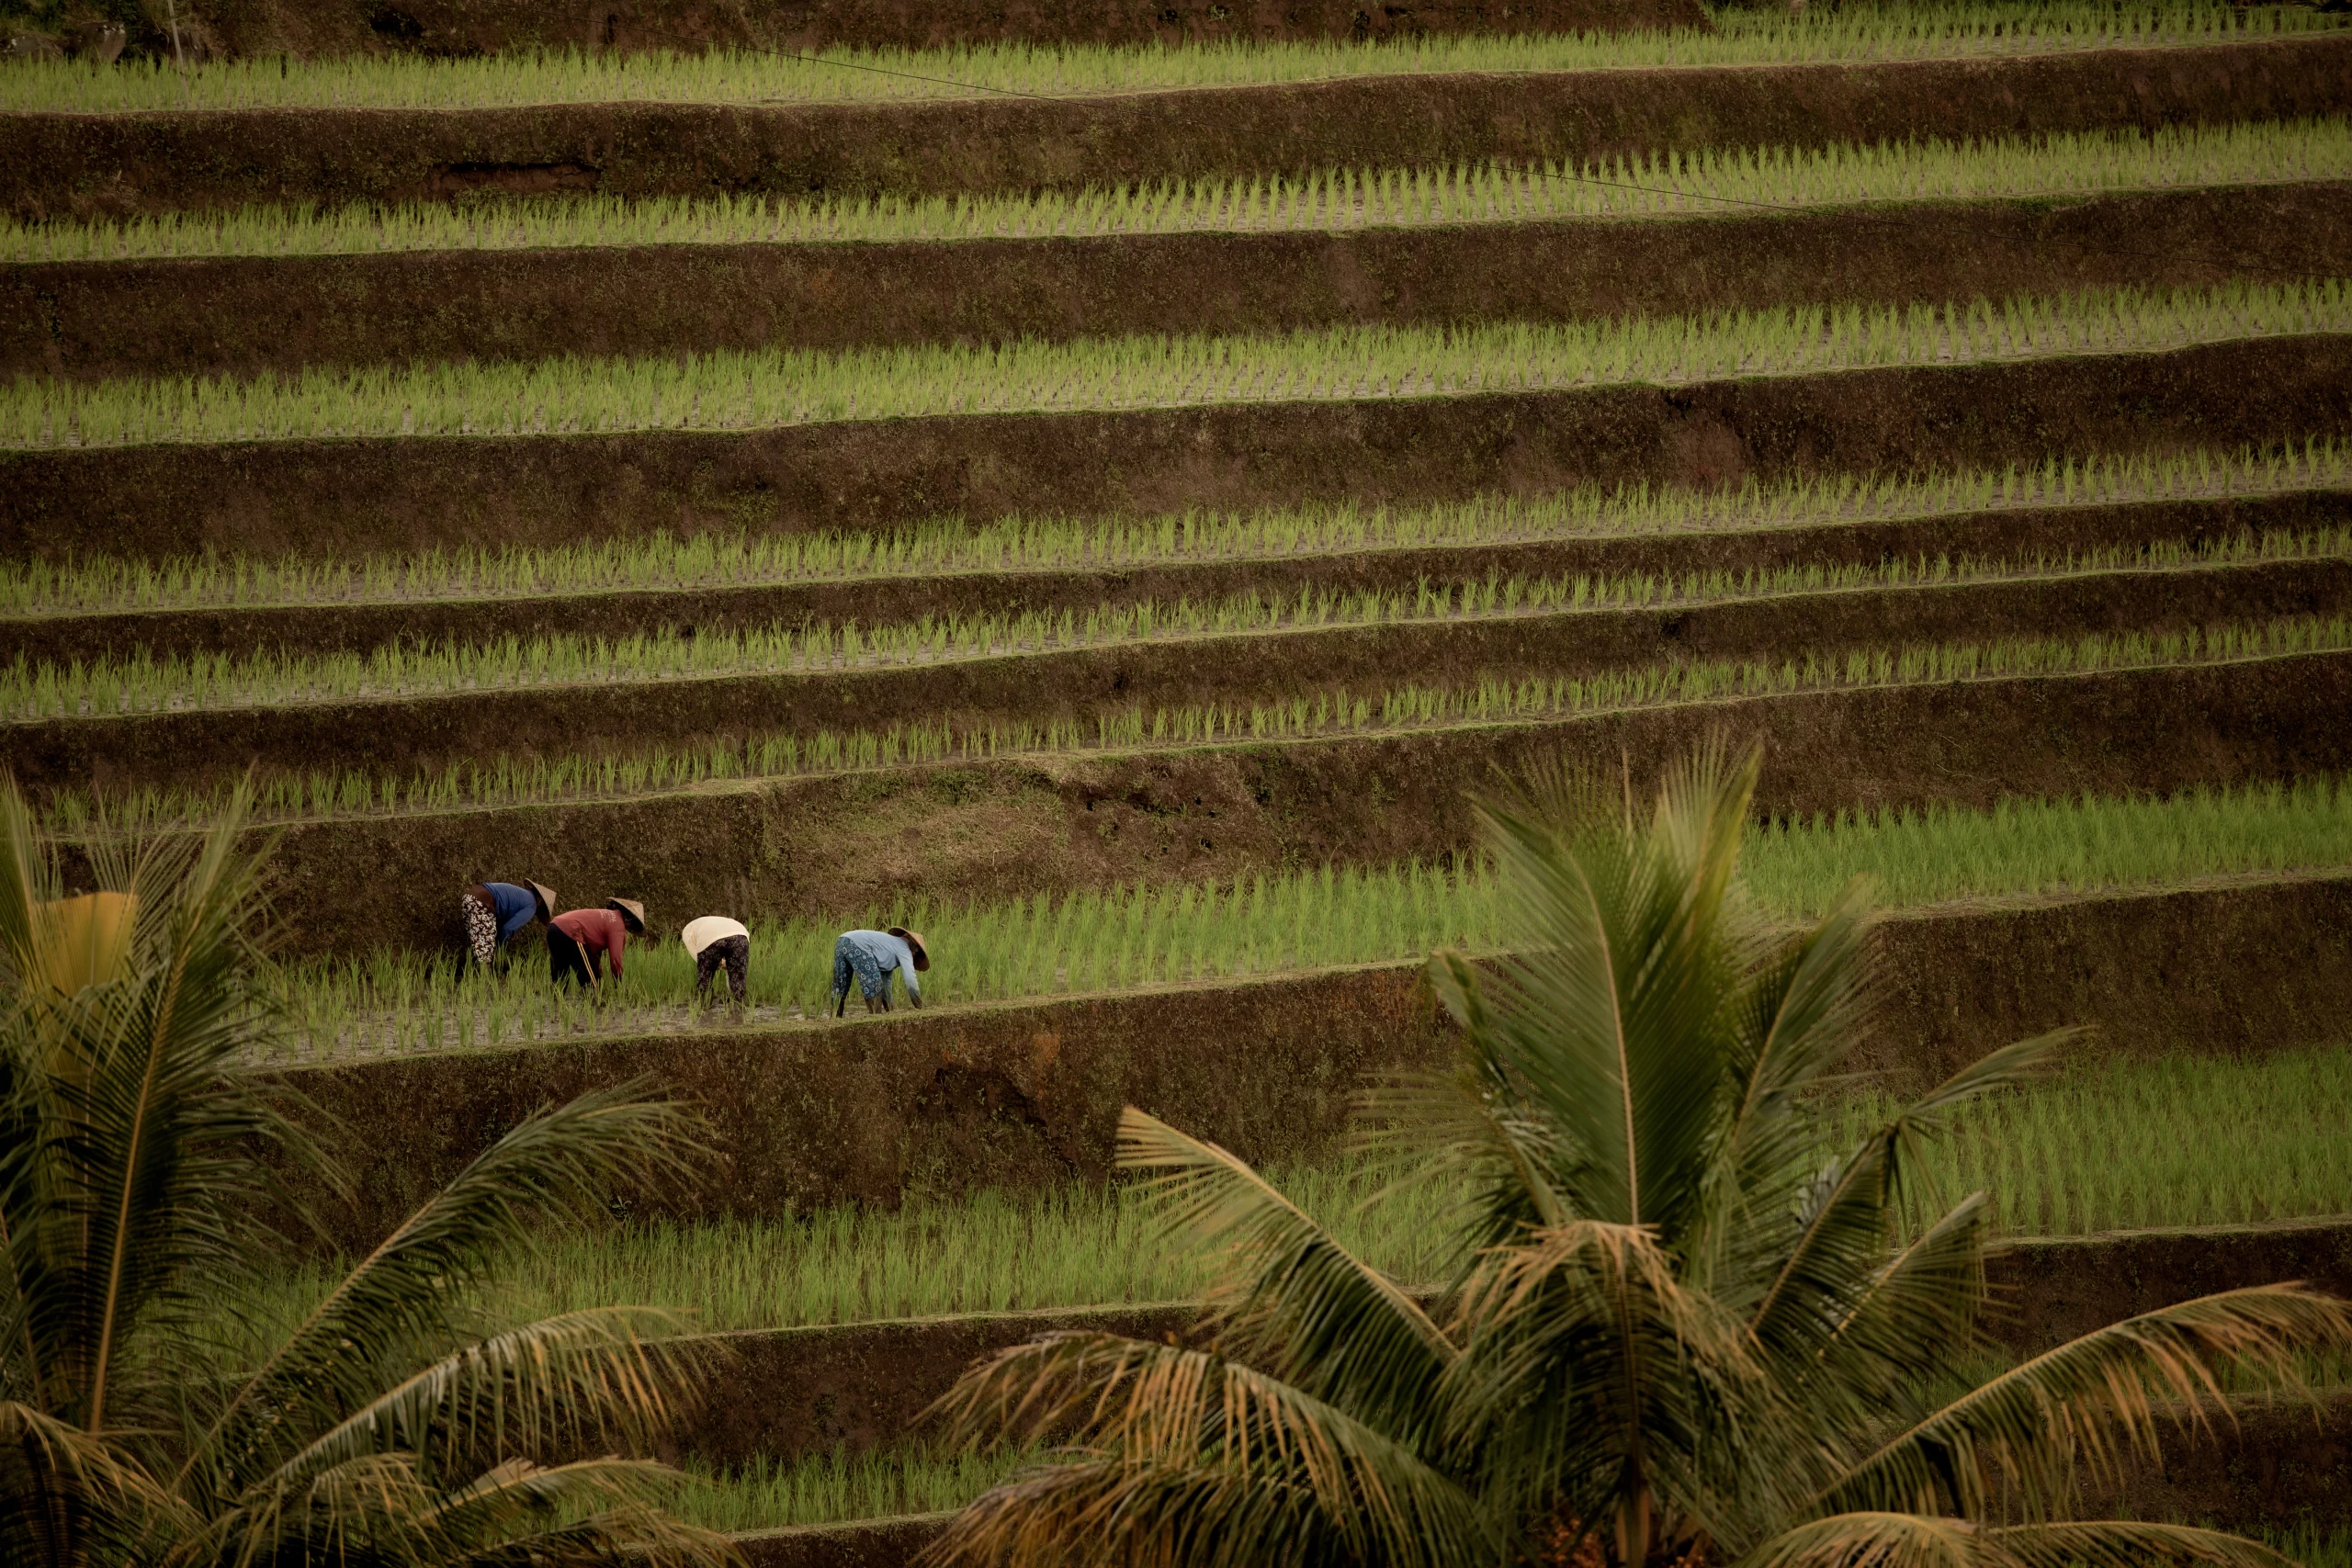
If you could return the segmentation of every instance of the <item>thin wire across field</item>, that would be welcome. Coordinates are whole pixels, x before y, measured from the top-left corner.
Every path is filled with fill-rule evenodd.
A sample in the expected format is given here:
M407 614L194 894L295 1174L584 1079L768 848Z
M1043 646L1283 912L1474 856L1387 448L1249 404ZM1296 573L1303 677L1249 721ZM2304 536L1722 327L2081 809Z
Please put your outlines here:
M0 391L0 449L421 435L468 436L684 430L737 431L856 420L1443 397L2108 354L2152 353L2198 344L2352 330L2352 285L2340 278L2172 290L2119 289L1941 306L1796 306L1694 316L1439 328L1348 327L1274 336L1130 338L996 346L922 345L843 351L720 351L675 358L552 360L307 370L298 375L93 382L21 378Z
M1140 601L1073 610L932 617L900 625L809 624L686 636L669 630L616 639L556 636L480 644L391 645L369 652L311 657L206 655L153 660L142 646L130 661L63 668L18 662L0 671L0 724L237 708L350 704L468 694L879 670L1317 629L1405 626L1709 605L1807 595L2223 569L2233 566L2352 558L2352 525L2299 532L2274 531L2212 541L2090 549L2053 558L1944 558L1621 577L1518 576L1422 583L1409 591L1301 589L1294 597L1250 592L1215 600Z
M0 221L0 263L97 262L200 256L280 256L630 246L897 243L1216 232L1307 232L1721 213L1725 203L1806 209L1864 204L2052 197L2352 177L2352 121L2335 119L1985 141L1664 152L1575 167L1555 164L1330 170L1312 176L1203 180L1017 197L860 197L798 203L759 196L636 200L607 196L461 208L447 203L321 210L264 207L85 223Z
M1139 886L977 907L911 904L861 912L865 924L909 923L925 931L939 959L924 984L931 1001L950 1006L1246 978L1408 959L1442 945L1490 953L1507 944L1509 929L1490 882L1474 869L1412 864L1250 878L1245 885ZM1986 810L1868 811L1758 827L1744 859L1750 887L1764 908L1792 919L1816 914L1856 876L1868 876L1889 905L1917 908L1968 897L2050 894L2352 864L2352 783L2324 779L2131 800L2017 801ZM475 1049L598 1033L662 1032L695 1025L693 964L674 941L633 947L625 978L595 1007L550 987L533 949L507 976L454 976L448 964L395 953L292 971L287 989L290 1060ZM826 1015L834 923L795 921L754 931L747 1023ZM702 911L653 910L657 930Z
M1430 686L1410 683L1306 693L1281 704L1115 707L1087 718L960 725L952 719L893 724L889 728L776 734L689 750L652 748L624 756L580 754L455 765L440 774L267 773L257 779L255 821L314 820L640 796L705 784L1005 757L1333 739L1465 726L1542 723L1662 705L1727 702L1789 694L2016 678L2041 678L2284 659L2352 649L2352 618L2341 615L2221 626L2167 634L2098 634L2077 638L2007 637L1978 642L1809 651L1782 660L1690 661L1609 671L1587 677L1483 678L1474 684ZM62 790L45 803L46 823L63 833L139 831L184 826L218 810L219 791L145 788L94 800Z
M2084 0L1976 4L1851 6L1798 17L1726 9L1711 33L1426 37L1373 45L1338 42L1125 48L995 45L925 51L830 51L817 55L727 51L693 54L503 54L451 62L397 56L300 62L263 59L208 63L182 73L168 61L136 65L36 61L10 67L11 109L85 114L273 108L458 109L576 103L662 102L746 106L949 100L1004 96L1056 98L1457 73L1515 73L2027 56L2110 48L2186 47L2331 31L2336 19L2289 6L2239 11L2190 0L2144 0L2120 6Z
M0 562L0 618L168 610L389 604L741 588L875 579L1143 567L1600 537L1768 530L1974 513L2282 493L2352 486L2352 446L2316 436L2295 447L2221 455L2204 450L2046 459L2041 466L1902 476L1840 474L1712 490L1644 486L1394 509L1336 506L1096 520L1013 518L976 525L953 518L895 531L750 536L707 533L682 539L663 535L549 547L503 546L356 560L206 556L163 562L95 556L62 562Z

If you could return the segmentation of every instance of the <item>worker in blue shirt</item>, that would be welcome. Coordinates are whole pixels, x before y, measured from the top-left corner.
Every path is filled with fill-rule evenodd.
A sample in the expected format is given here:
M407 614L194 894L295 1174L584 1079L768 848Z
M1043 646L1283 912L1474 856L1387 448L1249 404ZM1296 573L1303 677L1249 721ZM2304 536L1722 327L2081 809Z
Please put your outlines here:
M845 1009L852 975L855 976L868 1012L888 1012L890 976L894 970L903 976L910 1002L919 1009L922 1004L917 972L929 969L929 959L922 934L895 925L886 931L856 930L842 932L835 944L831 989L835 1017L841 1017Z
M480 968L490 968L498 953L534 919L552 920L555 894L544 886L530 881L520 885L493 882L468 887L461 897L460 907L471 954Z

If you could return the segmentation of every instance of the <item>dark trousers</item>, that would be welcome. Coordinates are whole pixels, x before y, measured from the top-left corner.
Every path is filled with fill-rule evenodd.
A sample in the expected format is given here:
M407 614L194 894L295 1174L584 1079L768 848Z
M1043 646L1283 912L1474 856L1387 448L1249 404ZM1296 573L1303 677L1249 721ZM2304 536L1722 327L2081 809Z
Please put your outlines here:
M562 931L550 927L547 934L551 982L560 986L569 979L574 979L581 984L593 987L598 976L578 942ZM601 957L595 969L601 969Z
M707 944L696 956L695 993L699 997L707 989L716 972L723 964L734 1001L739 1007L745 1002L747 995L748 937L737 935Z

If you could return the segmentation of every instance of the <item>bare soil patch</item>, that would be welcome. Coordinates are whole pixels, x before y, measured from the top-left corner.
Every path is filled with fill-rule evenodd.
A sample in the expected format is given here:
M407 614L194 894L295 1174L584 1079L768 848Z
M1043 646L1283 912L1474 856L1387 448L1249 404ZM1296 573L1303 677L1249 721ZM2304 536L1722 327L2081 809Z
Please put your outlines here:
M2127 286L2156 287L2328 274L2352 248L2352 184L2320 183L2048 199L1927 203L1815 212L1486 225L1332 232L1213 233L888 243L692 245L14 265L0 270L0 376L116 377L289 372L313 366L679 354L725 349L1010 342L1196 332L1271 333L1351 324L1414 325L1695 313L1789 303L1928 303Z
M803 425L754 432L311 440L17 451L0 454L0 557L59 559L101 553L158 559L209 551L349 558L477 543L554 544L642 534L879 528L945 515L1105 516L1330 502L1400 505L1498 494L1545 496L1579 485L1771 483L1810 476L2004 466L2046 457L2257 446L2352 432L2352 336L2317 335L2243 341L2165 352L1433 399L1220 405L1107 412L959 416Z
M2169 544L2197 549L2252 534L2316 530L2352 523L2352 491L2324 491L1996 510L1859 522L1815 521L1762 528L1563 538L1486 545L1356 550L1116 568L911 574L727 588L536 593L526 597L447 599L0 617L0 662L90 663L143 647L157 658L203 653L319 655L366 651L394 643L479 645L503 637L561 635L614 638L664 632L700 635L814 621L884 626L935 617L1011 616L1157 602L1222 600L1251 592L1294 600L1300 592L1387 592L1498 577L1618 577L1803 567L1874 567L1939 558L2027 561Z
M1401 680L1453 688L1492 679L1560 678L1678 660L1781 660L1861 648L2125 632L2162 635L2215 625L2352 611L2352 561L2328 558L2199 569L2032 578L1939 586L1838 591L1633 610L1501 615L1183 638L829 671L650 680L50 720L6 728L17 783L28 791L227 784L253 770L300 774L322 764L397 776L499 761L733 746L779 730L807 736L830 726L877 728L902 718L947 719L957 729L1061 720L1091 729L1097 716L1207 704L1243 709L1318 693L1374 694Z
M1494 75L1425 75L1094 98L773 107L609 104L445 111L307 109L121 115L0 114L0 208L22 219L290 203L434 200L513 185L526 195L559 170L564 186L623 196L753 193L842 196L1032 190L1352 166L1425 165L1484 160L1588 159L1660 149L1976 137L2340 114L2352 100L2352 37L2324 36L2180 49L2094 51L2034 58Z

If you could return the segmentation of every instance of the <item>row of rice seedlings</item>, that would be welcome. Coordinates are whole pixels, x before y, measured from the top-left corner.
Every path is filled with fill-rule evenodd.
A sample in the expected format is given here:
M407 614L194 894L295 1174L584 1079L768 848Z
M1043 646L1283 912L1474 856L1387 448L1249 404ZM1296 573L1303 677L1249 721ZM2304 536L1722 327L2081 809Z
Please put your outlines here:
M973 526L953 517L889 532L755 536L712 533L539 547L505 545L356 560L203 556L160 562L114 558L0 562L0 617L232 607L362 604L746 587L886 577L1118 568L1594 537L1773 529L1979 512L2285 493L2352 484L2352 450L2332 435L2278 448L2051 457L2037 465L1904 475L1839 474L1711 489L1641 484L1533 498L1494 497L1422 507L1318 506L1236 513L1196 512L1133 519L1011 518Z
M680 102L747 105L926 100L1013 96L1059 97L1449 73L1498 73L2022 56L2115 48L2185 47L2324 32L2333 19L2296 6L2234 9L2199 0L1972 0L1972 4L1825 6L1798 16L1726 9L1708 31L1498 36L1419 36L1381 43L1225 43L1168 48L1044 47L1013 43L928 50L828 51L814 54L729 50L691 54L505 53L457 61L397 55L300 62L272 58L209 62L183 71L168 60L106 64L38 60L10 68L11 107L21 111L104 113L303 107L431 109L606 102Z
M476 693L871 670L1150 643L1339 628L1608 613L1813 594L1976 585L2123 573L2171 572L2352 557L2352 524L2308 531L2274 530L2216 540L2071 550L2056 557L1935 558L1615 576L1501 576L1388 591L1301 587L1295 596L1250 592L1212 600L1143 601L1077 610L926 615L914 622L867 626L815 621L686 637L671 627L614 639L561 635L478 643L390 644L364 653L153 656L143 644L125 661L62 667L18 659L0 671L0 723L237 707L376 701Z
M1165 1302L1198 1298L1208 1282L1197 1259L1163 1243L1151 1219L1114 1188L1075 1183L1040 1193L978 1192L958 1199L912 1198L893 1212L833 1206L792 1218L632 1224L592 1237L558 1241L524 1264L488 1305L499 1313L559 1313L618 1301L671 1307L709 1330L832 1324L943 1314ZM1922 1199L1935 1204L1984 1190L2008 1235L2063 1236L2152 1226L2217 1226L2352 1213L2352 1144L2341 1133L2352 1108L2352 1050L2339 1045L2249 1060L2172 1056L2148 1061L2088 1061L2048 1083L1965 1110L1950 1136L1919 1148ZM1273 1181L1359 1256L1408 1283L1442 1283L1456 1261L1442 1244L1453 1191L1439 1184L1393 1185L1394 1169L1345 1156L1272 1168ZM1871 1091L1823 1108L1825 1155L1883 1115L1883 1098ZM323 1271L301 1270L282 1281L283 1311L296 1311L322 1287Z
M786 202L762 195L635 199L606 197L493 205L357 206L330 210L262 207L78 223L0 220L0 262L51 263L223 255L274 256L620 246L890 243L1197 232L1316 231L1720 212L1726 203L1792 208L2060 195L2343 178L2352 174L2352 121L2336 119L1995 140L1653 152L1587 164L1460 164L1448 168L1344 168L1306 175L1193 180L998 197L881 196Z
M1558 323L1489 323L1450 329L1354 326L1270 336L1162 336L985 345L932 344L845 350L725 350L674 358L590 358L306 369L299 374L79 382L22 377L0 390L0 448L315 438L767 428L838 421L1297 401L1427 398L2100 354L2155 352L2210 343L2346 330L2352 323L2352 282L2335 278L2186 289L2126 288L1932 306L1825 305Z
M1146 885L984 904L910 903L841 916L842 923L910 925L924 931L936 963L922 983L931 1004L952 1006L1238 979L1416 958L1439 946L1496 952L1511 935L1493 884L1477 866L1414 863L1253 875L1228 885ZM2352 864L2352 781L2322 779L2182 792L2170 797L2007 800L1988 810L1882 808L1757 825L1743 861L1759 906L1778 919L1813 917L1860 876L1892 908L1919 908L1969 898L2047 895ZM381 952L364 961L302 965L287 974L288 1050L294 1059L491 1048L585 1032L654 1032L705 1021L693 998L695 966L676 942L650 941L630 949L626 975L595 1004L550 987L527 941L503 976L467 972L415 954ZM726 1022L827 1016L833 922L761 922L752 938L747 1012L720 1010ZM652 909L657 933L706 911ZM531 866L511 866L497 874L528 876Z
M852 1453L843 1448L790 1461L762 1453L729 1470L719 1470L690 1454L680 1464L686 1477L665 1501L677 1517L690 1524L733 1533L837 1523L956 1510L1040 1456L1036 1451L1014 1446L984 1453L912 1443Z
M628 754L499 759L403 777L355 771L266 773L257 776L254 819L259 822L375 817L630 797L706 784L1009 757L1331 739L1464 726L1542 723L1669 705L1719 703L1796 694L2199 666L2333 653L2352 646L2352 617L2299 617L2159 634L2096 634L2075 639L2013 637L1983 642L1806 651L1801 658L1672 663L1605 671L1588 677L1492 677L1455 686L1385 685L1366 692L1340 687L1257 705L1117 706L1073 719L964 724L949 718L895 723L887 729L786 733ZM218 810L220 789L145 786L92 796L60 789L43 804L47 824L59 832L107 835L183 828Z

